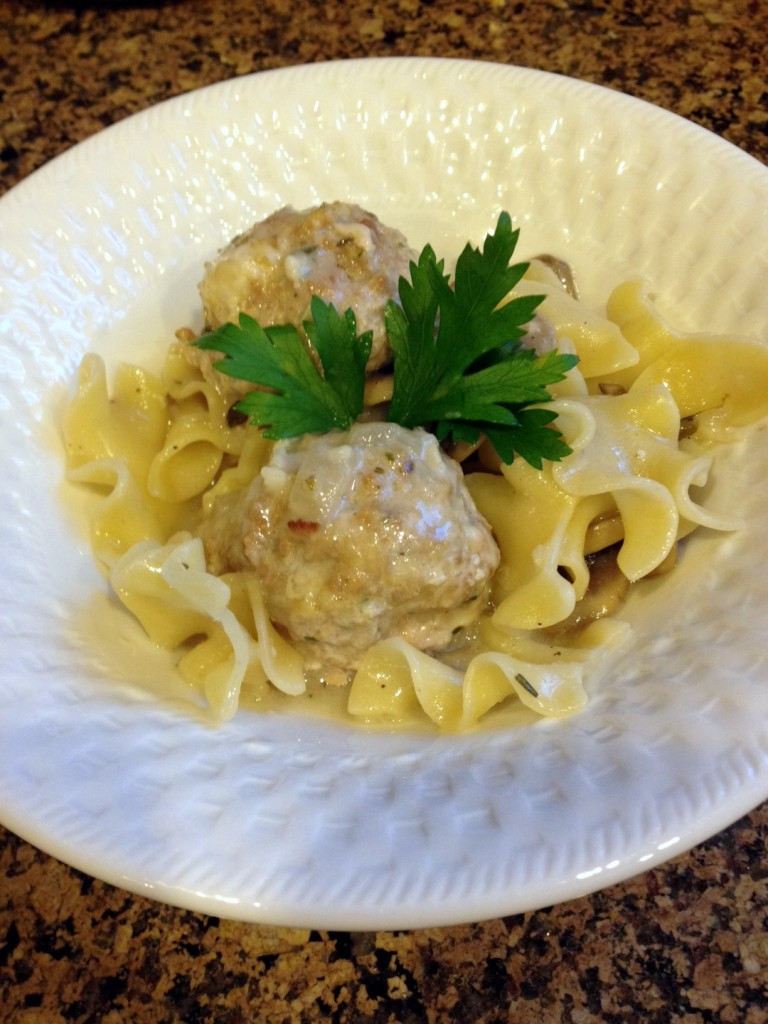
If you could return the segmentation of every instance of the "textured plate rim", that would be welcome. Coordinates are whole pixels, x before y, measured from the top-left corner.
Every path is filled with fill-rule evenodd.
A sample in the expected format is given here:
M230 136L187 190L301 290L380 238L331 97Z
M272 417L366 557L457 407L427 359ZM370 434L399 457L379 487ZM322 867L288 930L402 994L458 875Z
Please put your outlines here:
M279 906L247 908L241 905L228 915L226 905L216 897L180 892L177 887L150 884L123 871L78 855L78 851L46 834L44 825L28 820L20 809L3 811L3 821L14 831L47 852L88 873L122 887L190 909L264 923L313 924L325 927L412 927L423 924L444 924L530 909L549 903L584 895L615 881L620 881L693 846L746 813L768 795L768 773L757 771L750 785L740 785L738 793L681 836L669 853L660 850L641 864L624 863L610 878L570 880L559 888L546 883L542 891L531 892L526 899L515 893L506 906L499 905L498 894L493 894L486 904L472 897L471 906L445 908L399 905L371 912L362 923L346 910L335 917L325 909L320 920L308 920L309 908ZM226 81L169 99L150 109L138 112L79 144L29 176L0 200L0 213L33 200L36 189L44 189L68 167L69 163L103 147L108 150L113 140L131 133L150 118L162 118L168 110L192 110L200 95L219 91L221 95L251 86L254 81L289 79L309 73L333 75L341 64L351 72L357 67L385 66L422 69L425 75L438 65L459 73L471 73L482 62L453 60L448 58L377 58L277 69ZM758 161L703 128L643 101L590 83L580 82L549 72L508 67L503 70L538 80L558 83L554 87L608 93L622 101L662 114L734 161L741 160L740 172L756 174L764 185L768 183L768 172ZM503 66L486 64L489 69Z

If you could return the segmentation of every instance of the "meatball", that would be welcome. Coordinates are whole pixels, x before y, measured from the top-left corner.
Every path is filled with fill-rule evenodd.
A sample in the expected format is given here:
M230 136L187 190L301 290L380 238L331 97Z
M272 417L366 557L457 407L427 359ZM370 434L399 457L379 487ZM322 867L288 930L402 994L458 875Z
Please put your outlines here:
M362 654L380 639L400 635L421 650L438 651L448 645L455 631L473 622L484 609L488 583L499 562L499 551L489 528L470 498L460 467L445 455L434 436L420 429L409 430L392 423L356 423L350 430L277 443L271 460L244 492L219 499L200 529L210 570L217 573L252 568L259 573L270 617L304 653L309 668L353 671Z
M388 300L397 299L399 278L408 274L409 262L417 257L399 231L383 226L375 216L356 205L336 202L301 211L288 207L277 211L232 241L206 268L200 287L206 325L211 330L227 322L236 322L241 311L249 314L263 326L292 324L298 327L309 317L311 297L317 295L343 313L350 307L356 313L358 332L373 331L373 341L367 369L374 372L392 359L384 324L384 313ZM187 356L208 374L219 354L190 347ZM236 397L253 388L252 384L218 378L218 382Z

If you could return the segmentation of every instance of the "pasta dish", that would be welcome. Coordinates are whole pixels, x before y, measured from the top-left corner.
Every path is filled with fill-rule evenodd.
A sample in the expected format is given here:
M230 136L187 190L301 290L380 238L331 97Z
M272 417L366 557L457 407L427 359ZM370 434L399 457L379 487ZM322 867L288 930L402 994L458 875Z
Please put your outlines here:
M736 442L768 413L768 349L752 339L678 332L661 317L641 280L629 280L611 291L603 311L582 302L571 269L549 255L495 270L501 241L517 242L502 219L481 250L466 250L449 273L431 251L413 252L403 235L356 205L337 202L302 211L281 209L236 238L205 267L200 287L204 331L181 327L156 371L124 362L109 381L102 358L86 354L64 424L68 479L92 490L91 547L117 598L138 619L152 642L177 653L178 672L221 722L234 716L244 693L256 704L274 690L297 700L326 689L342 694L348 720L393 726L420 718L448 732L474 729L494 707L515 699L542 717L566 717L586 706L587 686L632 639L620 610L631 585L674 570L681 542L696 529L733 530L739 518L706 507L706 490L717 449ZM503 282L481 323L500 336L458 361L459 349L481 319L476 307ZM451 381L420 355L442 336L453 339L440 358L458 366ZM263 374L247 372L263 351Z

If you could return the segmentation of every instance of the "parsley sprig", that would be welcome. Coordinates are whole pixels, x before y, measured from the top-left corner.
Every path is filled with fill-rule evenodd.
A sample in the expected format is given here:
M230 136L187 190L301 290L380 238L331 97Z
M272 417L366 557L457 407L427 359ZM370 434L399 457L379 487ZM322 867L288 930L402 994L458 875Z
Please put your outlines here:
M303 325L321 364L319 369L297 328L292 325L261 327L254 318L241 312L238 325L228 323L200 337L195 343L198 347L223 353L225 358L215 363L215 368L227 375L259 385L237 402L235 408L263 428L266 438L277 439L348 429L363 409L365 369L372 345L372 332L357 334L355 313L350 309L341 316L332 305L313 295L311 302L311 319Z
M520 348L520 340L543 296L524 296L503 302L528 269L528 263L509 265L520 233L512 228L509 214L500 214L495 232L486 237L482 251L467 245L457 261L453 286L431 247L426 245L417 264L410 264L411 281L400 278L400 306L390 301L386 315L386 327L395 358L394 390L388 418L407 427L434 423L436 436L474 443L484 434L505 462L512 462L516 451L539 469L543 458L559 459L570 451L559 435L547 426L556 418L551 411L525 407L550 400L548 386L561 380L577 360L575 356L551 352L538 357L533 350Z
M390 301L384 318L394 357L393 393L387 419L409 428L427 426L442 440L476 442L484 435L504 462L512 462L517 453L538 469L544 459L559 460L570 450L552 424L556 414L541 406L550 400L549 386L563 379L578 357L553 351L540 356L519 343L542 297L524 296L505 301L528 267L527 263L509 264L520 235L504 212L480 251L467 244L457 261L453 284L429 244L410 267L410 279L400 278L400 304ZM259 385L235 405L273 439L348 429L362 412L366 364L371 348L371 332L359 335L353 310L341 314L316 296L311 301L311 319L303 325L320 364L315 361L296 326L261 327L253 318L241 313L238 325L228 324L206 334L195 343L202 348L221 352L224 358L213 365L221 372Z

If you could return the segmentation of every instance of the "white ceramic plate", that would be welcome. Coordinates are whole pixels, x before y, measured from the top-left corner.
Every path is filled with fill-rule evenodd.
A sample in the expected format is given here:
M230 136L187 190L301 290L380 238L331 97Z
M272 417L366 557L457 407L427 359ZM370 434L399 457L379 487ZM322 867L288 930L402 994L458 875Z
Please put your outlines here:
M0 202L1 434L0 816L8 827L55 856L109 882L184 907L245 920L333 928L400 928L478 920L571 899L636 873L715 833L768 796L768 572L764 514L768 460L763 435L735 451L720 473L722 494L745 515L745 529L733 537L698 536L677 572L627 606L638 641L607 677L592 681L589 710L573 720L458 737L377 734L298 715L241 713L220 731L209 731L184 709L130 619L110 605L85 543L76 499L64 484L54 420L85 350L157 364L175 327L198 320L196 289L203 261L233 234L285 202L301 207L332 197L360 201L410 237L453 253L469 238L479 242L504 207L522 229L523 256L547 249L573 261L586 297L597 302L625 275L644 274L678 325L758 334L768 321L768 170L689 122L623 95L545 73L469 62L395 59L315 65L242 78L177 98L104 131L31 176Z

